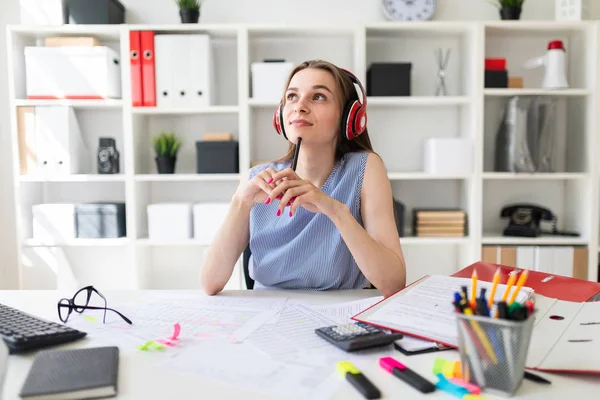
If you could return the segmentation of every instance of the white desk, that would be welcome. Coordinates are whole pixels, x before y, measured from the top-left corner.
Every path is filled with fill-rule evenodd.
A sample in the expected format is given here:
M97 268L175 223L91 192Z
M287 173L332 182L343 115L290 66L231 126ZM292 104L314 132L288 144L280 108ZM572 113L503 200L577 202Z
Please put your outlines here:
M195 376L184 376L149 365L143 358L143 354L133 353L121 354L118 388L120 399L259 399L264 400L270 398L264 394L250 392L228 385ZM552 385L544 385L524 380L514 399L583 399L597 397L600 386L600 377L576 375L569 376L539 373L552 381ZM53 320L57 319L57 301L65 294L52 291L0 291L0 302L39 316ZM450 399L455 398L439 390L425 396L415 390L379 367L377 357L372 358L361 371L382 391L383 398L409 398ZM222 292L221 296L284 296L305 301L314 304L328 304L353 300L380 295L376 290L361 290L329 292L268 291L240 291ZM31 365L34 356L10 355L3 400L19 399L18 394ZM411 356L406 356L394 350L390 354L433 382L437 380L432 373L433 360L438 356L450 359L458 359L458 351L451 350L442 352ZM346 381L334 399L363 399L363 397ZM109 292L103 293L112 304L139 296L139 292ZM86 346L84 340L54 348L78 348Z

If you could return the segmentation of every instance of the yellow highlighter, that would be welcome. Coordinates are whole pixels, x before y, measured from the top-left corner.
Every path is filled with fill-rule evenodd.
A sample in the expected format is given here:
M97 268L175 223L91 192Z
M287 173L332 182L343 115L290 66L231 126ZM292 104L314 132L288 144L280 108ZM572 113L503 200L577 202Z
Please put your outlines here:
M379 389L349 361L341 361L337 363L337 371L344 377L367 399L377 399L381 398L381 393Z

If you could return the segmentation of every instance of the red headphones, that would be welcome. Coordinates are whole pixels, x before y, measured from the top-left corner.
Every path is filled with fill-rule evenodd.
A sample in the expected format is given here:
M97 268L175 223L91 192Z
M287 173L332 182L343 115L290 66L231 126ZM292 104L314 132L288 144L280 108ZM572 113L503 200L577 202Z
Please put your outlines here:
M339 68L347 74L355 87L357 94L358 100L352 100L347 103L344 109L341 119L341 131L347 140L351 140L356 138L366 130L367 122L367 98L366 93L362 85L356 76L346 69ZM274 128L279 135L283 135L286 140L288 139L285 132L283 114L283 104L281 101L273 115L272 122Z

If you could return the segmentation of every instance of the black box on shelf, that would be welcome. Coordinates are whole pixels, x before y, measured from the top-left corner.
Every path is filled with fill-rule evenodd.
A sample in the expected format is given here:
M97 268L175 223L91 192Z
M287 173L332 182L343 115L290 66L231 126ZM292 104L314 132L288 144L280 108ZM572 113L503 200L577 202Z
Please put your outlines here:
M484 70L484 88L508 88L508 70Z
M123 24L125 21L125 7L117 0L68 0L67 4L68 24Z
M399 237L404 237L405 210L405 205L399 201L394 198L393 201L394 215Z
M77 238L118 238L126 236L126 226L125 203L98 202L99 203L89 203L76 205L75 213L76 231Z
M411 96L411 77L412 63L372 63L368 69L367 74L367 86L366 88L368 96Z
M205 140L196 142L196 167L197 173L239 173L239 148L238 141L220 141Z

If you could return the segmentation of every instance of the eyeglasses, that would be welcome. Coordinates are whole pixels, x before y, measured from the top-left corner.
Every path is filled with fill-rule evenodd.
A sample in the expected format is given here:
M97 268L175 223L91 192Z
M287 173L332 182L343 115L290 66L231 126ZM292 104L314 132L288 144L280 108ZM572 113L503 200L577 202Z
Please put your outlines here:
M62 322L66 323L69 317L73 311L81 313L85 310L104 310L103 324L105 322L107 310L113 311L126 321L128 324L132 324L132 321L118 311L107 307L106 298L96 289L92 286L86 286L75 293L75 294L71 299L63 298L59 301L57 305L59 317ZM95 293L103 299L104 303L104 307L88 306L93 293Z

